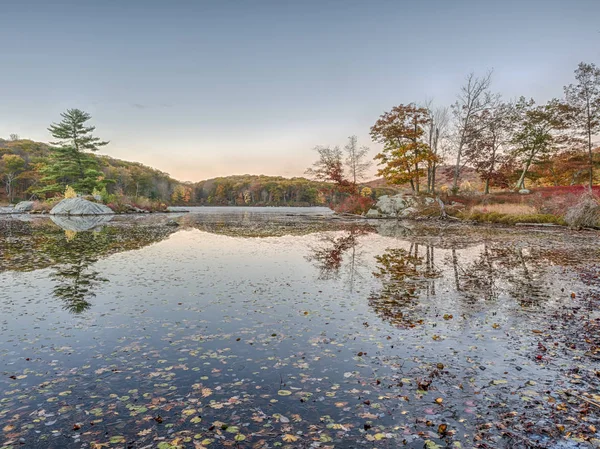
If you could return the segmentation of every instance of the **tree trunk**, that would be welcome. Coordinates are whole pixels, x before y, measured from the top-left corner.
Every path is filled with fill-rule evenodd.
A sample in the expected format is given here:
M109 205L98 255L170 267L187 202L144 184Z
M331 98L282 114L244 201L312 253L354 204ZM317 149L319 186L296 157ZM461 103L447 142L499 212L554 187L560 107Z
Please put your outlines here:
M484 194L488 195L489 193L490 178L486 178L484 192Z
M525 165L524 169L520 178L516 185L516 188L520 190L520 189L524 189L524 183L526 175L531 164L532 158L533 160L533 156L531 156L527 161Z
M415 171L416 189L416 190L417 195L420 191L420 186L419 181L420 183L419 174L419 167L417 162L415 165Z

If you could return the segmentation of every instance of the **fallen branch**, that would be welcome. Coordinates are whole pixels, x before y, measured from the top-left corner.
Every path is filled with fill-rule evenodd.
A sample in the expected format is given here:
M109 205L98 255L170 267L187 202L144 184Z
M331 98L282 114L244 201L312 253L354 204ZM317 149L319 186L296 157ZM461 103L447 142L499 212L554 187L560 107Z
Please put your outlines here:
M561 225L550 223L515 223L515 226L530 227L556 227L563 228L566 227Z

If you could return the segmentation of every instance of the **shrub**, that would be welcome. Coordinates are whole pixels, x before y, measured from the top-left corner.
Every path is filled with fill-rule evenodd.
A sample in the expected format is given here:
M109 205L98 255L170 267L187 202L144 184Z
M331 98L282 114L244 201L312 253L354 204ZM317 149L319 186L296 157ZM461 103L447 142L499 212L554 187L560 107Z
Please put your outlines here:
M359 215L367 212L372 206L374 202L371 198L358 195L352 195L347 197L339 204L334 208L335 212L340 213L347 213Z
M42 213L43 212L47 213L53 208L54 204L54 203L46 201L34 201L33 207L33 211L38 213Z
M570 226L575 228L590 227L600 227L600 199L590 191L588 191L582 195L577 203L572 207L568 209L565 215L565 220Z
M64 196L65 199L72 198L76 198L77 196L77 194L73 188L67 185L65 189Z

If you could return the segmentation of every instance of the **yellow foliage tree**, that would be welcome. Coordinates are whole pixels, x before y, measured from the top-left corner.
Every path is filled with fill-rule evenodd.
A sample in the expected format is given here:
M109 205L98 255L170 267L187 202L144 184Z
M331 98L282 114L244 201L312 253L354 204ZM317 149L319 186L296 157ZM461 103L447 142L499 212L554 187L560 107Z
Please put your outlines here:
M64 196L65 199L72 198L76 198L77 196L77 194L73 188L68 185L67 185L65 189Z

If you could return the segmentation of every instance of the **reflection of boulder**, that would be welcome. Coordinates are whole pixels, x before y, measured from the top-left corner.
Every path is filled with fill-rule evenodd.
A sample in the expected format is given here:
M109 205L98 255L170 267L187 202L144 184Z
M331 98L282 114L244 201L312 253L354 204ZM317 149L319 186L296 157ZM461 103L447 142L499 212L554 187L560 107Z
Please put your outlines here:
M54 215L111 215L115 213L107 206L89 201L82 198L68 198L61 201L53 207L49 214Z
M21 201L14 207L13 212L16 213L24 213L29 212L33 210L34 202L32 201Z
M52 215L51 220L58 226L65 230L78 232L91 230L103 225L111 221L112 216L106 215L97 215L75 216L68 216Z

